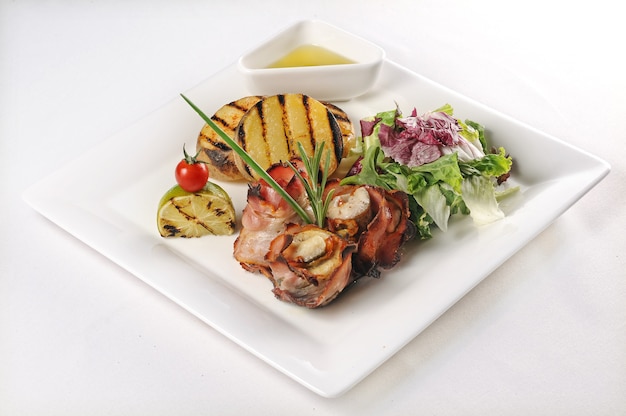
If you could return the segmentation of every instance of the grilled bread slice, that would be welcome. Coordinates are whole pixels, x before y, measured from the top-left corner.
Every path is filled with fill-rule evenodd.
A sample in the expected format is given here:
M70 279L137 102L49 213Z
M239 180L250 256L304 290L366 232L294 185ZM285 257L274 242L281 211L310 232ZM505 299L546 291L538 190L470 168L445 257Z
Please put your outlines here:
M266 97L259 101L243 116L235 133L235 138L240 145L262 168L267 169L274 164L288 161L294 158L300 158L297 142L302 144L306 153L312 157L315 147L324 142L324 150L330 152L330 160L329 175L335 170L343 155L343 136L339 125L335 117L326 105L304 94L280 94ZM258 175L239 157L235 154L235 162L243 178L251 181L258 179Z
M206 123L198 136L196 150L199 151L198 160L206 162L212 179L232 181L244 179L241 174L235 163L234 157L234 153L228 144ZM211 118L227 134L232 138L234 138L236 128L244 114L259 101L263 98L260 96L247 96L222 106Z

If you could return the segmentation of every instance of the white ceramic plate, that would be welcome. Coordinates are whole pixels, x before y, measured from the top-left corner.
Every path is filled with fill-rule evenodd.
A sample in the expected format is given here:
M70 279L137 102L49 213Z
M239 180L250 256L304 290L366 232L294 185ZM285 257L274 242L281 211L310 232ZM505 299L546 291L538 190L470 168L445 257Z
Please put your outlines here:
M501 264L532 239L610 172L606 162L457 94L387 60L377 83L370 92L352 101L340 103L357 125L360 118L394 108L396 101L407 114L415 105L420 113L450 102L458 117L482 122L493 145L504 146L515 159L514 180L523 190L501 205L508 217L487 227L475 228L469 218L452 221L448 231L426 242L410 244L401 263L378 279L362 279L328 307L312 311L278 301L273 297L269 280L243 271L231 255L234 236L193 239L162 239L155 226L156 207L161 196L173 183L173 168L180 157L183 139L192 150L203 122L181 98L175 97L172 102L99 145L87 154L28 189L23 197L38 211L151 286L253 354L320 395L330 397L341 395L387 360ZM209 115L222 105L247 94L234 64L185 94ZM238 214L245 205L246 185L221 183L232 196ZM72 174L86 167L103 173L99 179Z

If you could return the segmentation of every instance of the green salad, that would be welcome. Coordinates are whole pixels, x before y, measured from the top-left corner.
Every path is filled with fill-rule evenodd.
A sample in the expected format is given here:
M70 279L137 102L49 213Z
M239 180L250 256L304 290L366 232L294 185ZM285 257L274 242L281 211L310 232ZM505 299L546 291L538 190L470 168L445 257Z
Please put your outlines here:
M399 109L382 112L360 121L362 134L354 151L359 157L341 184L371 185L404 191L410 196L411 219L422 239L432 238L431 230L434 224L443 231L447 230L449 218L454 214L470 215L477 225L486 224L503 218L504 214L497 203L500 197L516 191L517 187L504 187L512 166L512 159L503 148L487 148L483 125L470 120L462 121L454 117L452 106L447 105L421 115L414 109L410 116L404 117Z

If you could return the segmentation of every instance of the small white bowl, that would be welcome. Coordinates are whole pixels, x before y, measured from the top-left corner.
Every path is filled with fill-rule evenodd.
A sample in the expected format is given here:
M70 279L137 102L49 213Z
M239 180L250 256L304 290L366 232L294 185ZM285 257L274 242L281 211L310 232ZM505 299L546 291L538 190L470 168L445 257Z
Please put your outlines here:
M330 101L345 101L363 94L373 86L380 72L385 54L383 49L368 41L321 21L307 20L295 24L241 57L238 62L238 68L246 80L247 87L251 94L260 95L269 95L285 93L302 93L319 100ZM272 68L268 67L298 47L304 45L315 45L332 51L354 62L345 64Z

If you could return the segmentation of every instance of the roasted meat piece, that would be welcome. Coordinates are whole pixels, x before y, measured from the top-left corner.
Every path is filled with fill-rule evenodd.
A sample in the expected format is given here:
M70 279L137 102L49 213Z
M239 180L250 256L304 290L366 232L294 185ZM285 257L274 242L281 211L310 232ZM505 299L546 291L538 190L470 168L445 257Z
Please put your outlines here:
M247 204L243 211L242 218L242 229L234 244L234 256L244 269L254 272L259 271L267 275L267 262L265 258L272 240L284 231L287 224L301 222L300 218L282 197L270 186L265 181L262 180L249 184L247 199ZM302 185L289 166L277 165L267 171L293 198L304 206L307 204L306 194Z
M358 246L357 251L353 255L353 272L358 276L368 275L378 277L380 273L379 268L388 269L392 267L399 261L401 254L400 250L403 244L414 236L415 232L409 217L408 196L402 191L389 191L382 188L365 185L363 186L337 186L327 214L329 230L337 233L352 241L356 241Z
M333 192L326 214L326 225L324 229L312 224L304 225L303 221L273 188L261 180L248 186L248 203L243 212L241 231L234 245L234 256L247 271L263 273L273 283L273 292L278 299L309 308L316 308L327 304L334 299L352 282L363 276L379 277L381 269L389 269L399 261L403 244L415 234L409 220L408 196L400 191L388 191L377 187L365 185L341 185L338 180L328 181L324 193ZM311 210L303 185L290 167L280 164L267 171L307 212Z
M402 245L415 236L415 226L409 219L408 195L401 191L388 191L382 188L366 186L372 205L371 211L375 214L369 223L366 230L360 236L358 242L358 250L353 257L353 267L357 273L378 277L381 269L389 269L396 265L400 259Z
M302 226L294 223L286 227L285 232L271 242L267 258L274 288L273 292L277 298L309 308L314 308L322 306L333 300L352 280L352 265L351 256L356 248L355 244L350 242L334 233L311 224Z

